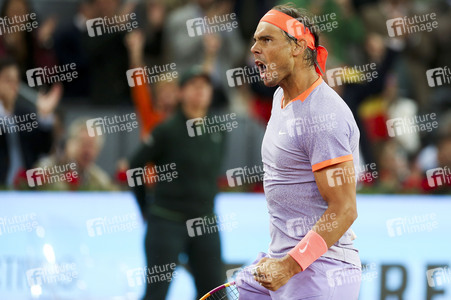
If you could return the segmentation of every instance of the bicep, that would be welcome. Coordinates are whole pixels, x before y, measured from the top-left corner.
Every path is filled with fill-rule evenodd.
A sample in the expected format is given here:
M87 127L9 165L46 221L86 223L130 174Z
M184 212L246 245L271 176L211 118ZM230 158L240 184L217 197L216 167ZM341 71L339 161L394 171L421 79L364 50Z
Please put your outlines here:
M313 173L320 193L324 200L330 205L344 205L348 204L355 205L356 193L356 179L353 161L351 160L323 168Z

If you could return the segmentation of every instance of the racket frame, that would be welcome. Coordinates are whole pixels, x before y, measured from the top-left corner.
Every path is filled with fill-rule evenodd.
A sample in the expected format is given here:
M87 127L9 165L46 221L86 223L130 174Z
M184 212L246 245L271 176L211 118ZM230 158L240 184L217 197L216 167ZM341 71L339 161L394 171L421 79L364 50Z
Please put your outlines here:
M198 300L204 300L206 299L218 291L234 285L235 285L235 281L232 281L219 286L215 288L206 294L201 298Z

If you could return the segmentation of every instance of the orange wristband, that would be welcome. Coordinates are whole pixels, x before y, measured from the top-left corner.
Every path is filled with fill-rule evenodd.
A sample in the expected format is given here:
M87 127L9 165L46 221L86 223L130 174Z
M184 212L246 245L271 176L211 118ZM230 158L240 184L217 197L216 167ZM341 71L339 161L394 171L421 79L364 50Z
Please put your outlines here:
M328 248L326 243L322 237L319 234L312 230L310 230L302 240L291 250L288 253L301 267L303 271L315 261L325 253L327 252Z

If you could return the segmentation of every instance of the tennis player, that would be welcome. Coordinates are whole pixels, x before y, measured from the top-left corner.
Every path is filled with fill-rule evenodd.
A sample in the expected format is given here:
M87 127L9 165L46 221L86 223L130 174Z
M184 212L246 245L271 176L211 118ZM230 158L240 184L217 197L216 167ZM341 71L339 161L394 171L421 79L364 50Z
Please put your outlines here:
M262 146L262 156L265 170L264 187L270 219L270 229L271 241L268 254L261 254L252 267L239 274L237 280L241 300L263 299L296 300L304 299L315 300L358 300L361 277L361 264L357 250L352 246L354 236L350 227L357 217L356 202L356 178L354 171L359 161L359 131L351 111L342 99L322 80L328 51L320 45L318 36L309 23L305 12L288 5L273 7L260 21L254 35L254 43L251 49L265 86L279 86L274 95L271 117L268 123ZM271 70L277 72L277 77L267 74L269 64L276 67Z

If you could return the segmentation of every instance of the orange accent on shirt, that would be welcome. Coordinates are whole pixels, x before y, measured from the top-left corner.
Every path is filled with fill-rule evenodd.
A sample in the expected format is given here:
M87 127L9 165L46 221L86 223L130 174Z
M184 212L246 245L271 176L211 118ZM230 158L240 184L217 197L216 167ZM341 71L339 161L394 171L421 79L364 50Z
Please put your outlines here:
M354 155L351 154L347 155L331 159L315 164L312 167L312 171L314 172L329 166L344 162L353 160L353 156Z
M288 105L294 101L299 100L302 102L310 95L313 90L323 82L323 80L321 76L319 76L319 77L309 88L293 99L288 102L285 106L284 108L283 104L284 100L284 96L282 96L281 104L281 108L283 109L287 107Z

